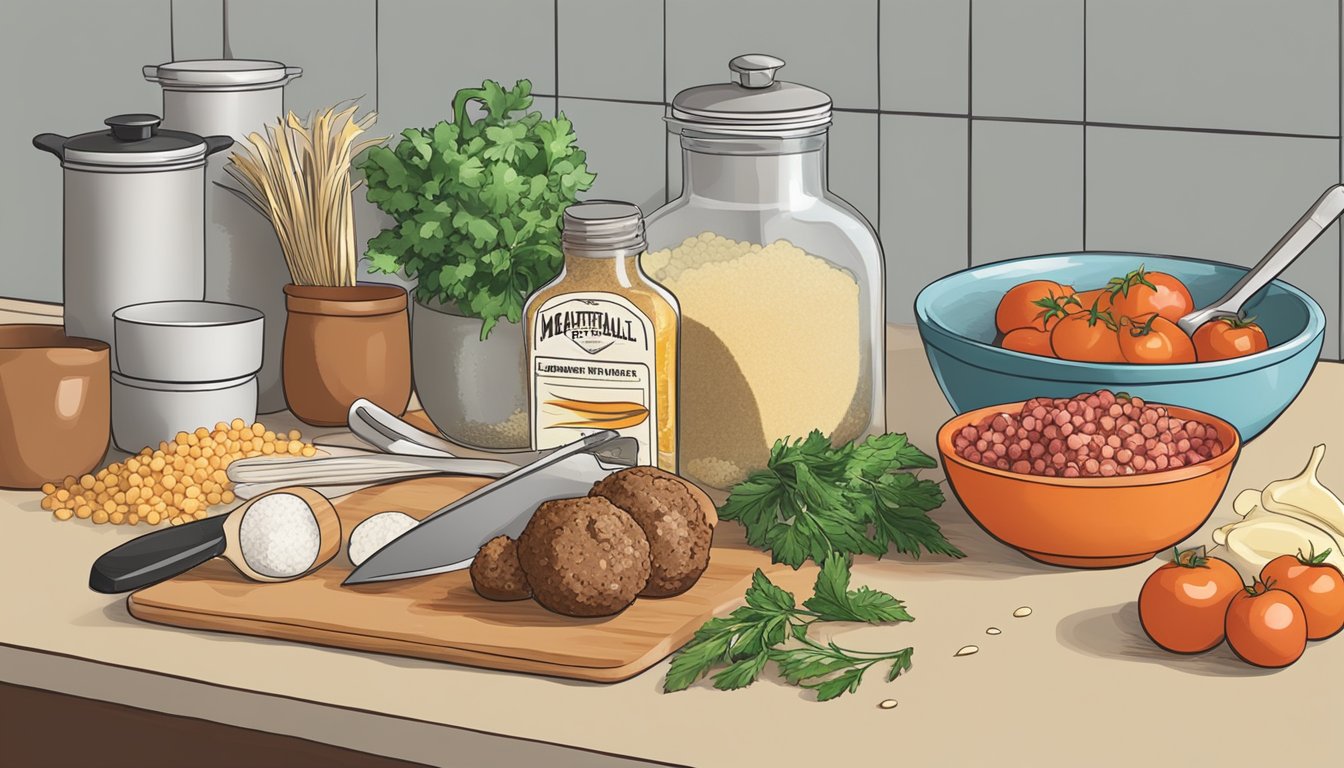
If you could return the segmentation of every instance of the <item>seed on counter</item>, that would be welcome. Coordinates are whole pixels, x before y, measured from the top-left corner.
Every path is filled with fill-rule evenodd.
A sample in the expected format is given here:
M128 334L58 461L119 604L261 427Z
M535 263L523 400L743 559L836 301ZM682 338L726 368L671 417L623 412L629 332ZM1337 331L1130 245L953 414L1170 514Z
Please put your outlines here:
M272 454L315 456L316 446L302 442L298 430L278 433L259 423L249 425L239 418L230 423L218 422L212 430L203 426L191 432L180 432L170 441L160 442L157 449L147 447L123 462L114 462L96 473L43 484L42 508L51 511L55 520L91 519L94 524L136 525L142 522L152 526L165 522L175 525L206 518L208 506L231 503L236 499L224 470L236 459Z
M1021 618L1029 616L1032 614L1032 608L1027 606L1023 606L1016 609L1012 614L1014 617Z
M990 627L986 629L986 635L997 635L1001 634L1001 630L996 627Z
M891 699L887 699L880 702L878 706L882 709L891 709L895 708L898 704L897 700Z
M954 655L954 657L959 657L972 655L979 652L979 647L975 645L966 645L959 649Z

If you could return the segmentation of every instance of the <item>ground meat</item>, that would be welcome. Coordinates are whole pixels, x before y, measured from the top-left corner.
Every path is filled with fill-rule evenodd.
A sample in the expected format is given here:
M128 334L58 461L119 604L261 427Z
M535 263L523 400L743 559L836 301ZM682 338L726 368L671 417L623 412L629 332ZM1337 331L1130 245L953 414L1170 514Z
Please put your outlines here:
M521 600L531 596L531 590L520 565L515 541L506 536L499 536L490 540L480 548L470 567L469 572L475 591L487 599L502 601Z
M965 426L954 438L955 453L968 461L1016 473L1057 477L1109 477L1150 473L1192 465L1220 455L1226 450L1213 424L1171 416L1165 407L1103 390L1070 398L1037 398L1027 401L1018 413L992 413L975 425Z
M518 540L518 559L536 601L549 610L569 616L592 617L618 613L632 603L647 584L650 572L650 548L644 532L629 514L599 496L548 501L539 506Z
M651 558L650 578L639 596L650 597L666 597L680 594L694 585L709 564L714 506L709 497L699 488L678 476L653 467L636 467L616 472L596 484L589 495L603 497L630 515L643 530L649 542Z

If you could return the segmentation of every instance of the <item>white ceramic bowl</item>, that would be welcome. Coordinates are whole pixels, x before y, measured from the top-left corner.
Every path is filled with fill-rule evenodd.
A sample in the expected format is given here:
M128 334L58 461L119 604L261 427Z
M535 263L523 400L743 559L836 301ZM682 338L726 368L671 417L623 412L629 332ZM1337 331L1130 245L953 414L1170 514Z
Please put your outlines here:
M219 422L229 422L238 417L251 424L256 419L257 381L255 374L227 381L202 383L178 383L141 380L112 371L111 394L113 443L120 449L133 454L145 447L157 447L161 441L170 441L179 432L190 432L200 427L212 428Z
M232 304L202 301L164 301L125 306L114 312L115 371L134 378L162 382L222 382L255 374L262 366L264 315L256 309Z

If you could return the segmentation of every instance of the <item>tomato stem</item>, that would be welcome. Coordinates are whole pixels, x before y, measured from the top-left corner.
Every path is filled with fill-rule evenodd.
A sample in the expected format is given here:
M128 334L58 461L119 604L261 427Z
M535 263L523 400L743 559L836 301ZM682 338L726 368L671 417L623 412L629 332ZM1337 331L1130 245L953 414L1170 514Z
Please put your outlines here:
M1332 552L1332 548L1327 548L1319 554L1315 553L1314 542L1310 544L1309 554L1304 555L1300 549L1298 550L1297 557L1299 563L1303 565L1321 565L1325 563L1326 559Z
M1113 277L1108 281L1107 288L1113 300L1117 294L1127 297L1130 290L1138 285L1142 285L1156 291L1156 286L1147 279L1145 265L1141 264L1139 268L1128 273L1123 277Z
M1203 545L1183 550L1174 547L1175 558L1173 562L1179 566L1187 568L1194 568L1207 567L1208 559L1206 555L1206 549Z
M1132 336L1137 338L1151 334L1153 324L1159 315L1154 312L1148 319L1141 328L1135 329L1131 321L1130 332Z

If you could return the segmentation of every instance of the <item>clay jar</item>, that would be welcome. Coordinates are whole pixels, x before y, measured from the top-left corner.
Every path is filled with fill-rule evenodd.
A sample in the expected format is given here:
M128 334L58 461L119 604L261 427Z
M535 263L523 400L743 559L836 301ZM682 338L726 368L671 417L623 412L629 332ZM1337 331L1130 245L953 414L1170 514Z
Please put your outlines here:
M36 489L46 482L86 474L100 463L108 448L110 424L109 344L97 340L67 336L60 325L0 324L0 488Z
M358 398L365 398L394 414L403 415L409 402L411 387L409 327L406 290L395 286L370 284L347 287L318 287L285 285L287 316L282 363L283 386L289 408L300 420L315 426L345 426L350 405Z

